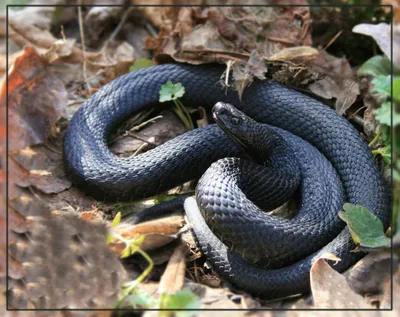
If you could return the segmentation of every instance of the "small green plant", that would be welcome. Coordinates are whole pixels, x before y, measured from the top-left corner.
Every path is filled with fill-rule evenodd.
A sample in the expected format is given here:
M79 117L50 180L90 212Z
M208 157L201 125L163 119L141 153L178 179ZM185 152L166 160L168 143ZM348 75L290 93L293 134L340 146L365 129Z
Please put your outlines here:
M390 247L391 239L385 235L383 224L380 219L363 206L345 203L343 207L344 210L339 212L339 217L346 222L353 239L358 246L359 244L359 249L366 251L370 251L371 249L384 248Z
M174 315L178 317L190 317L195 315L197 313L192 309L199 309L201 306L200 298L188 289L184 289L179 291L178 291L173 294L168 294L164 293L160 295L158 306L161 309L175 310ZM161 311L159 316L170 316L171 311ZM190 309L192 311L182 311Z
M125 258L134 254L138 253L143 256L148 263L148 267L144 270L140 276L134 280L123 284L118 300L115 307L120 307L123 303L127 301L131 303L131 304L136 303L136 305L141 306L146 300L146 296L142 293L137 293L137 286L146 278L153 268L154 264L152 260L149 255L140 248L141 243L144 241L144 236L139 236L135 238L131 239L127 239L122 236L116 232L115 228L120 224L121 218L121 214L122 213L118 212L113 221L109 230L106 240L107 244L115 241L119 241L125 243L125 247L121 254L121 258ZM147 303L151 304L148 298Z
M159 102L164 103L162 102L173 101L175 106L174 110L185 125L186 130L192 130L194 127L190 114L186 108L179 99L185 94L185 88L179 83L173 84L170 80L166 84L162 85L159 94L160 94L159 98Z
M381 105L376 114L376 119L381 125L380 130L374 139L368 145L373 146L378 141L384 146L372 150L372 154L381 156L386 164L386 165L390 166L391 162L391 141L390 136L392 125L394 127L400 124L400 115L394 110L392 114L391 106L392 102L391 97L391 62L386 56L374 56L364 63L357 72L358 76L368 76L373 77L371 81L373 88L371 93L376 96ZM400 102L400 92L396 91L396 87L400 88L400 76L393 76L393 97L394 101Z

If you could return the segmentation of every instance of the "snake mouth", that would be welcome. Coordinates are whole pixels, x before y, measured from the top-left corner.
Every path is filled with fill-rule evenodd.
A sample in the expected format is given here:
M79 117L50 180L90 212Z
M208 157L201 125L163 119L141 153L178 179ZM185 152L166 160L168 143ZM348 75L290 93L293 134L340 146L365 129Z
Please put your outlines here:
M217 124L222 123L223 123L222 117L227 116L228 110L226 106L228 105L222 102L218 102L213 106L212 111L212 115L214 120Z

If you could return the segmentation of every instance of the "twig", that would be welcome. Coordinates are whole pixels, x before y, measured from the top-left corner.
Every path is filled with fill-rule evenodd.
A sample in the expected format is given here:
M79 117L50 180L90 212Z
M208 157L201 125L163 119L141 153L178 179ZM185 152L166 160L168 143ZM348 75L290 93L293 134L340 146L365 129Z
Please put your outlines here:
M77 100L69 102L68 102L66 106L67 107L73 106L73 105L77 104L81 104L85 102L87 100Z
M283 38L279 38L270 36L267 38L269 41L276 42L286 44L292 45L294 43L291 41Z
M89 91L91 88L89 81L88 83L87 68L87 57L85 45L85 39L83 26L82 9L82 0L79 0L78 3L79 4L78 9L78 14L79 28L80 32L82 49L83 55L83 75Z
M122 28L122 27L125 23L130 13L134 7L129 7L129 9L125 11L119 23L115 29L109 37L105 42L100 51L100 53L104 52L109 42L110 42L115 39L115 38L118 34Z
M130 157L133 157L137 155L146 145L146 143L144 143L140 146L139 147Z
M157 144L153 142L149 141L146 140L129 132L130 131L126 131L124 134L124 136L128 136L132 138L136 139L154 147L157 147Z
M157 120L163 118L162 114L152 118L144 122L143 122L129 130L129 132L133 132L138 130L145 126L146 125L150 123L152 123Z
M344 31L342 30L338 32L329 42L323 49L322 51L326 51L336 40L342 33Z
M157 37L158 35L157 31L154 28L150 23L146 23L145 26L145 27L149 34L153 37Z
M110 145L113 144L123 138L127 136L137 139L146 143L154 146L154 147L158 146L156 144L141 138L133 134L132 133L139 130L146 125L150 123L152 123L159 119L163 118L162 114L157 116L152 118L135 126L130 129L125 131L123 134L116 137L109 143Z
M367 106L363 106L361 107L354 112L354 113L349 116L349 119L351 119L359 113L357 112L359 112L364 109L368 107Z

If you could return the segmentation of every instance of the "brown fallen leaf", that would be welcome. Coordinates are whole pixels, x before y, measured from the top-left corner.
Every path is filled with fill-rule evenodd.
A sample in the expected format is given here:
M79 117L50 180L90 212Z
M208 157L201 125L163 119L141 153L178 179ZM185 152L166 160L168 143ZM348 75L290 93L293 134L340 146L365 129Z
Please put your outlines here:
M26 235L30 238L24 238L25 244L20 241L16 241L13 249L15 258L10 258L14 262L9 291L13 294L10 298L10 308L24 308L32 306L34 308L111 308L115 301L120 289L120 285L125 278L125 272L118 259L109 250L105 242L106 225L99 221L95 222L83 221L75 212L52 212L45 207L41 209L41 215L31 216ZM21 289L17 286L21 284L20 279L23 279L25 287ZM25 295L28 301L20 301Z
M236 23L230 20L222 14L222 9L215 7L211 7L213 8L209 8L207 12L208 18L216 27L218 32L222 39L222 41L226 40L233 43L233 47L239 51L244 51L242 50L248 51L251 47L250 45L251 41L244 35L240 32Z
M387 23L371 24L363 23L357 25L353 27L352 32L362 34L372 37L387 57L391 58L391 44L390 27Z
M186 243L180 243L175 249L160 280L158 289L158 293L163 293L172 294L179 290L182 290L184 283L186 264L186 256L188 249Z
M8 217L9 215L8 222L9 230L11 230L17 233L23 233L27 232L27 218L25 217L11 206L9 206L8 211Z
M111 229L116 233L127 239L134 239L144 235L144 241L140 244L140 248L145 251L156 249L169 243L177 239L177 236L181 229L184 221L182 216L172 216L137 224L133 226L127 223L122 223L118 226ZM116 240L109 244L110 249L117 255L121 255L126 246L124 242Z
M201 301L201 308L205 310L199 312L197 316L209 316L209 312L207 310L214 309L220 310L218 316L232 316L233 311L227 312L223 312L224 308L226 310L238 309L242 308L240 303L236 303L230 299L233 293L226 289L222 288L214 288L204 285L196 283L186 280L184 287L189 289L195 294L200 297ZM244 312L240 312L242 316Z
M346 277L349 284L352 289L359 294L363 295L372 294L382 296L384 291L384 288L387 282L391 277L391 266L392 258L390 252L371 252L347 271L345 272L344 276ZM394 267L397 267L398 259L395 255L393 258L393 263Z
M105 49L100 51L86 54L87 58L87 71L88 81L91 87L99 88L119 76L128 72L130 66L132 66L134 62L134 48L128 42L114 41L109 41Z
M43 143L50 130L52 123L60 116L64 116L67 94L65 88L62 82L48 71L46 66L43 61L34 48L29 46L24 49L22 54L15 62L10 71L8 82L9 129L9 150L19 150L34 144ZM5 103L7 97L5 86L1 87L0 100Z
M265 79L265 74L267 71L263 58L254 50L253 50L248 60L245 64L239 63L234 63L232 66L232 76L237 90L240 98L241 98L245 88L249 86L253 81L255 77L261 80Z
M318 50L312 47L308 46L300 46L296 47L293 47L285 48L269 57L268 60L271 61L292 61L301 58L301 59L314 57L319 54Z
M185 129L183 124L179 118L170 111L164 111L159 115L163 117L157 119L154 123L146 126L138 131L131 131L136 129L134 128L126 132L129 135L123 137L112 143L110 149L113 153L120 154L129 154L136 153L139 149L143 151L152 148L156 145L159 145L185 132Z
M341 115L345 113L355 101L360 92L355 73L346 58L337 58L323 51L322 51L308 63L307 72L310 77L302 82L305 83L312 82L308 87L313 93L325 99L329 99L336 98L335 107L336 111Z
M333 269L326 263L324 259L318 259L313 265L310 272L311 289L315 306L316 308L331 309L353 309L374 308L368 305L367 305L364 299L353 291L348 284L345 277Z
M39 48L49 48L55 40L54 36L50 33L51 22L51 18L54 13L55 7L50 6L46 7L25 7L21 10L9 10L9 37L19 44L22 47L27 44L32 44Z
M63 191L71 186L71 181L66 177L65 172L62 155L59 153L53 152L41 145L24 148L20 150L16 150L9 153L11 159L18 164L18 176L14 174L14 178L15 183L22 187L26 187L33 186L44 193L49 194Z
M387 281L385 285L383 290L383 294L381 299L379 308L382 309L392 309L397 312L399 312L400 310L399 293L400 295L400 274L399 267L395 266L393 271L393 278ZM393 280L393 284L392 286L392 282Z
M151 48L156 50L155 58L159 63L171 58L177 61L198 64L214 61L236 60L238 54L250 52L256 50L265 60L287 47L300 46L308 46L312 45L311 38L310 19L309 8L305 7L227 7L205 7L200 9L194 7L175 9L174 11L160 10L157 20L161 29L158 38L151 41ZM298 4L307 4L300 0Z

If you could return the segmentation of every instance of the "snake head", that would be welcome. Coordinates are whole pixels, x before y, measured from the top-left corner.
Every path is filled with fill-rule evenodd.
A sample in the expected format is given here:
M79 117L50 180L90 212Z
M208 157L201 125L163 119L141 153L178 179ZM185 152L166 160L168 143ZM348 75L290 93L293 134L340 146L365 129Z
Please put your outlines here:
M231 140L241 148L245 153L258 162L262 164L273 155L274 151L275 150L282 146L287 147L286 142L280 134L267 125L259 123L248 116L230 104L222 102L217 102L212 109L213 118L217 124Z

